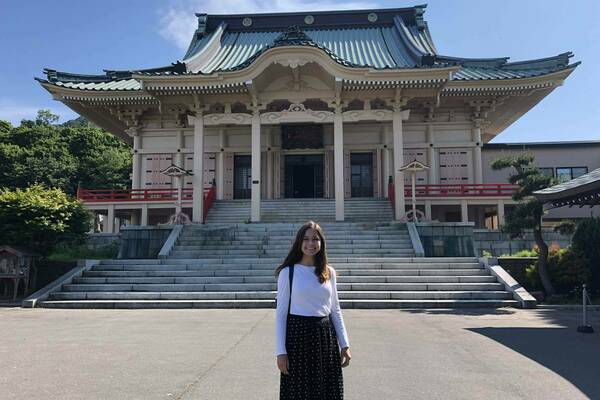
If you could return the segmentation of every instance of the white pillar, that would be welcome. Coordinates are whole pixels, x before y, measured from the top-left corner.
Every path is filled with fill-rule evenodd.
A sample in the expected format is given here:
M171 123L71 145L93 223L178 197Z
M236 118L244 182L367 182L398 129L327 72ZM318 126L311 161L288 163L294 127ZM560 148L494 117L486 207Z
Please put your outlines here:
M425 204L425 216L426 220L431 221L432 219L432 204L430 200L426 200L424 206Z
M141 223L140 221L141 226L147 226L148 224L148 205L146 204L142 204L141 213Z
M345 214L344 207L344 162L343 139L343 121L342 117L341 106L337 105L334 116L334 182L335 204L335 217L336 221L344 221Z
M193 190L193 222L199 223L203 223L204 188L204 184L203 180L204 176L204 122L202 113L198 112L194 118L194 137L193 176L192 182Z
M408 119L410 110L401 110L398 108L393 111L392 129L394 150L394 175L395 197L395 216L396 220L401 220L405 215L404 177L404 173L398 169L404 165L403 152L403 132L402 121Z
M435 135L434 126L430 123L427 127L427 140L429 144L428 151L428 162L429 166L428 175L428 184L438 184L438 165L436 153L436 150L434 146L435 140Z
M185 161L183 153L180 152L184 147L184 136L182 131L177 131L177 143L178 148L175 157L175 165L181 168L185 169ZM182 200L182 191L185 185L185 180L184 175L180 177L176 177L174 183L177 190L176 210L175 213L178 214L182 212L182 206L181 208Z
M141 142L139 134L136 132L133 136L133 146L132 169L132 189L140 189L141 187L142 158L141 154L139 154L140 147L140 142Z
M273 199L273 179L274 175L273 166L273 151L271 150L272 144L272 133L270 129L265 133L267 133L266 137L267 153L266 152L267 157L267 161L266 165L267 171L266 170L267 178L267 199Z
M461 205L460 203L461 209L461 221L464 222L468 222L468 204L466 200L461 200Z
M497 209L498 223L499 227L503 226L505 223L505 218L504 201L502 200L498 200L497 205Z
M114 205L109 205L107 209L107 217L106 222L104 226L104 229L105 233L114 233L114 222L115 216L114 209Z
M388 187L390 172L390 149L386 147L386 148L383 149L383 169L382 167L383 173L383 193L385 198L388 198Z
M219 150L217 154L216 177L216 197L218 200L222 200L224 196L224 150L226 146L225 137L225 133L222 128L219 132Z
M474 184L483 184L482 171L482 154L481 149L482 145L481 140L481 127L476 127L473 131L473 140L475 143L473 158L474 178Z
M260 204L261 188L260 184L261 172L261 137L260 115L258 110L254 110L252 119L251 132L251 177L252 181L251 192L251 222L260 222Z

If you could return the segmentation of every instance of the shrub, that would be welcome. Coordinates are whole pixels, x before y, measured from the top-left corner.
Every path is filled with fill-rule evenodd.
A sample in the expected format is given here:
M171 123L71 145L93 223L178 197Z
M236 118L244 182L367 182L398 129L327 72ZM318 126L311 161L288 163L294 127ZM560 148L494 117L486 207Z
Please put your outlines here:
M17 189L13 191L6 189L0 190L0 243L24 246L44 256L48 255L59 243L82 243L85 238L86 233L90 228L90 213L84 209L81 203L71 199L61 189L49 189L37 184L25 189Z
M589 283L593 292L600 295L600 218L587 218L580 221L576 229L572 239L572 250L581 258L581 262L585 264L590 273Z
M558 294L580 294L582 284L590 284L592 274L586 258L578 251L572 247L566 249L562 249L555 247L548 257L548 270L553 284ZM525 275L526 282L525 285L529 290L541 290L542 286L537 271L538 262L526 268Z

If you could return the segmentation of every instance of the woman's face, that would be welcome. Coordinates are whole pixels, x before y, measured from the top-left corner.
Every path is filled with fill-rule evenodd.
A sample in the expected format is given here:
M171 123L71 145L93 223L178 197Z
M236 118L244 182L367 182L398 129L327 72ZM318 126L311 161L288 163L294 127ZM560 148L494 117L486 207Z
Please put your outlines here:
M321 240L319 235L317 231L312 228L306 229L306 231L302 240L302 244L301 249L304 255L313 257L320 251L321 247Z

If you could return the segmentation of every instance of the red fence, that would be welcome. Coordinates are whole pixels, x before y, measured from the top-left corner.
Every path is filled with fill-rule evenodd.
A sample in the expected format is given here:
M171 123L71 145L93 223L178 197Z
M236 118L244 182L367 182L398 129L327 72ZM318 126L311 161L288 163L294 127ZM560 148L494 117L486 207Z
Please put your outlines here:
M443 184L439 185L415 185L416 197L500 197L511 196L515 193L517 186L509 184L466 184L446 185ZM390 200L394 205L394 183L388 184L388 192ZM406 197L412 196L412 189L411 185L405 185L404 192Z
M152 201L176 201L178 193L177 189L85 189L79 188L77 192L77 198L84 202L141 202ZM182 189L182 200L192 200L192 189Z
M177 201L178 193L178 189L85 189L79 188L77 192L77 198L83 202L97 202L101 203L116 202L141 202L164 201ZM205 188L204 193L203 214L205 219L216 197L216 187L214 184L209 188ZM182 189L181 200L192 200L193 196L193 189Z

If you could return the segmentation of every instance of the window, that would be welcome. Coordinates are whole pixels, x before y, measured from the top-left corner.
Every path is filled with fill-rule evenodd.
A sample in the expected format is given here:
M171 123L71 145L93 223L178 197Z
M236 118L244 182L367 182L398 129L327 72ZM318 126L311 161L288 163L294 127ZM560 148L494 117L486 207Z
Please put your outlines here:
M572 169L572 177L575 178L588 173L588 171L587 167L575 167L573 168Z
M588 172L587 167L560 167L556 169L556 176L560 182L562 182L570 180L580 176Z
M554 177L554 168L552 167L541 167L540 169L543 175L550 177Z

